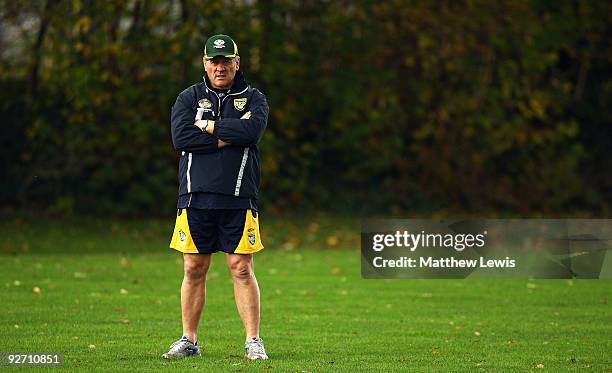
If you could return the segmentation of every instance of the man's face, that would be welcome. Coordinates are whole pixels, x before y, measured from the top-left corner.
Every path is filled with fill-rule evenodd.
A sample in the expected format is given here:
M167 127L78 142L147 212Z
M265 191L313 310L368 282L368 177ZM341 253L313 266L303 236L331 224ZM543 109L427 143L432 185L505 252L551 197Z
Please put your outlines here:
M204 65L206 73L213 88L222 89L229 89L232 85L236 73L239 69L240 62L239 57L233 58L228 58L221 56L217 56L210 60L204 59Z

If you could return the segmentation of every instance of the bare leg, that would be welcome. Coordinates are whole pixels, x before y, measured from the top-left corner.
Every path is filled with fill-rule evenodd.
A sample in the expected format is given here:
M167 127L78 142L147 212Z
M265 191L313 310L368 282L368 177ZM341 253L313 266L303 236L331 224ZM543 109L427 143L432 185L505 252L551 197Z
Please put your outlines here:
M234 293L236 305L240 316L243 322L246 333L246 339L248 340L255 336L259 336L260 306L260 296L258 284L255 275L253 265L252 255L248 254L226 254L226 261L232 276L234 288Z
M188 254L183 254L184 260L184 277L181 288L181 301L182 313L183 335L194 343L196 342L198 325L199 325L201 315L205 302L206 276L211 260L211 254Z

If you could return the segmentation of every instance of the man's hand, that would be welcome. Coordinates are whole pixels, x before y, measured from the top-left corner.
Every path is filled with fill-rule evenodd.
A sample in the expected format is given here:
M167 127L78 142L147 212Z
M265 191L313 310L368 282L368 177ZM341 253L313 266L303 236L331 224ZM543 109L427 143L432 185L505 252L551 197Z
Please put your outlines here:
M204 132L208 133L212 135L214 131L214 128L215 122L211 120L202 120L200 119L195 121L194 125L198 127L202 132ZM224 141L220 140L218 140L218 148L222 148L222 147L230 145L230 144ZM251 111L246 111L240 119L250 119L251 115Z
M198 120L193 124L196 126L203 132L206 132L212 135L214 130L214 123L216 122L209 120Z
M201 120L201 119L195 121L194 125L196 125L202 132L206 132L212 135L214 131L214 128L215 122L211 120ZM251 111L247 111L240 119L250 119L251 115Z
M193 124L196 126L203 132L207 132L211 134L212 136L212 132L214 129L214 121L204 120L198 120ZM217 145L219 149L226 146L230 145L229 143L219 139Z

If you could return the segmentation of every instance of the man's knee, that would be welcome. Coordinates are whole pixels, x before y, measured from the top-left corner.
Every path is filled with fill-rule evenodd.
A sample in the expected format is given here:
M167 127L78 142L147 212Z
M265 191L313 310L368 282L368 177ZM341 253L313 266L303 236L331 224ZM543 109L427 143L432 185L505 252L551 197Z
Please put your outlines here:
M203 258L194 257L188 256L184 256L184 277L190 280L196 281L205 279L207 272L209 267L210 261Z
M228 265L231 273L234 278L238 280L245 281L250 281L254 276L252 262L250 258L244 257L239 257L241 258L236 257L229 261Z

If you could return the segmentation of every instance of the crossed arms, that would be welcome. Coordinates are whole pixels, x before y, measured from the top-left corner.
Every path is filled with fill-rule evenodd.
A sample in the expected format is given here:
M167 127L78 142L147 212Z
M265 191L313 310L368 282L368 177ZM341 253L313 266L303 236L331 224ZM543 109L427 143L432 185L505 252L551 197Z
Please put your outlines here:
M202 154L215 152L225 146L237 146L246 147L256 145L262 137L266 127L269 110L265 96L257 90L253 95L249 110L239 119L230 118L211 121L195 120L194 106L188 90L180 94L172 108L171 121L171 129L173 145L176 150Z

